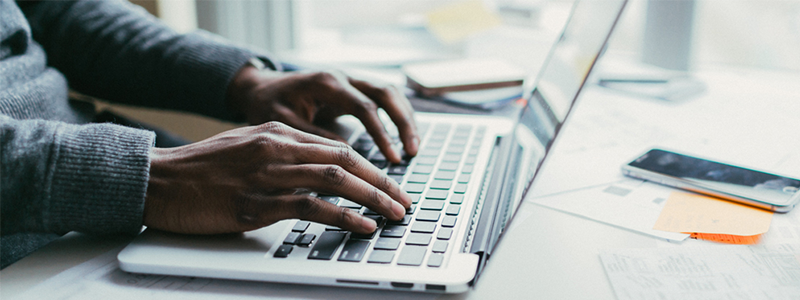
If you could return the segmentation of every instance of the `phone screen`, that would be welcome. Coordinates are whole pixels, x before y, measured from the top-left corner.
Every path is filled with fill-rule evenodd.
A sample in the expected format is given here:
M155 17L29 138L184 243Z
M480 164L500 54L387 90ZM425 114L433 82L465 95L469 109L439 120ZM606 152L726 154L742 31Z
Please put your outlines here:
M800 187L800 180L780 176L684 155L662 150L654 149L638 158L629 164L630 166L678 178L708 188L718 191L776 204L786 204Z

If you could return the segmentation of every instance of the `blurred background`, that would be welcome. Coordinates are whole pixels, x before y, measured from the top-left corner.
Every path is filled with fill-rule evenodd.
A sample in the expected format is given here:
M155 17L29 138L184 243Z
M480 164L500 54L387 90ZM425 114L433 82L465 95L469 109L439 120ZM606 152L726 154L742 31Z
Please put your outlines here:
M129 0L143 7L179 32L203 29L223 36L241 45L272 53L280 60L311 67L341 69L356 77L361 75L402 85L406 82L399 67L405 64L456 58L499 58L529 70L537 69L567 19L573 1L569 0ZM780 70L792 72L800 71L800 0L630 0L605 56L639 63L643 62L677 70L695 70L704 68L733 67ZM122 107L114 109L144 122L167 128L190 140L199 140L241 124L229 124L192 115L176 118L168 112Z
M476 43L481 34L524 35L526 30L536 33L527 35L529 40L547 40L547 31L559 31L571 1L562 0L134 0L179 31L185 32L200 28L217 33L234 41L294 59L376 65L440 57L448 55L465 55L481 51ZM800 70L800 0L697 0L693 2L691 34L690 68L710 64L740 65L760 68ZM431 31L431 15L449 8L464 11L467 3L479 3L496 19L479 24L466 36L445 41ZM679 0L631 0L610 50L641 58L649 2L687 2ZM489 18L484 14L468 11L464 17L475 16Z

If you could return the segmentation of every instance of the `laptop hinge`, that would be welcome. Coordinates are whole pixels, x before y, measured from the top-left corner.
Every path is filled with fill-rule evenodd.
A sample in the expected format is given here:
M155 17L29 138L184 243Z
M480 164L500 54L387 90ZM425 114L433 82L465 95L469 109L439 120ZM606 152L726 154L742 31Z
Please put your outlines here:
M495 240L501 232L504 226L502 222L505 218L507 204L511 199L514 184L506 184L509 180L515 178L518 167L511 162L517 161L518 148L512 135L503 139L498 139L492 154L492 165L487 170L486 176L489 180L487 185L481 188L486 190L483 199L483 203L478 203L473 218L473 227L469 252L478 255L480 260L474 281L476 281L491 253ZM510 155L500 155L506 153Z

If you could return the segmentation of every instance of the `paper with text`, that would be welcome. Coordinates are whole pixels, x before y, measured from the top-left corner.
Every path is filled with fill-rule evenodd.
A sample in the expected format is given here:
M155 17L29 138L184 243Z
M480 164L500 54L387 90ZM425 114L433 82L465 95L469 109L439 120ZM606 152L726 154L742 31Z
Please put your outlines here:
M619 300L635 299L640 300L730 299L797 299L800 295L800 263L797 257L800 253L800 244L784 244L772 246L749 246L731 245L708 247L678 247L647 249L613 249L601 254L600 258L616 295Z

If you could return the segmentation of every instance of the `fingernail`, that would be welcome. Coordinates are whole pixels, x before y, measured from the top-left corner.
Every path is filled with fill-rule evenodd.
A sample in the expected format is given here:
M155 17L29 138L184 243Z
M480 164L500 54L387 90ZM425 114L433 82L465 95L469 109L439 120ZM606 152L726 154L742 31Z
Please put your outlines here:
M377 225L375 221L373 219L365 217L362 216L362 228L363 228L370 233L375 231L377 229Z
M402 218L405 214L406 210L403 206L396 202L392 201L392 209L395 214L396 217L398 218Z
M419 137L415 137L413 140L413 149L415 153L419 150L420 139Z

